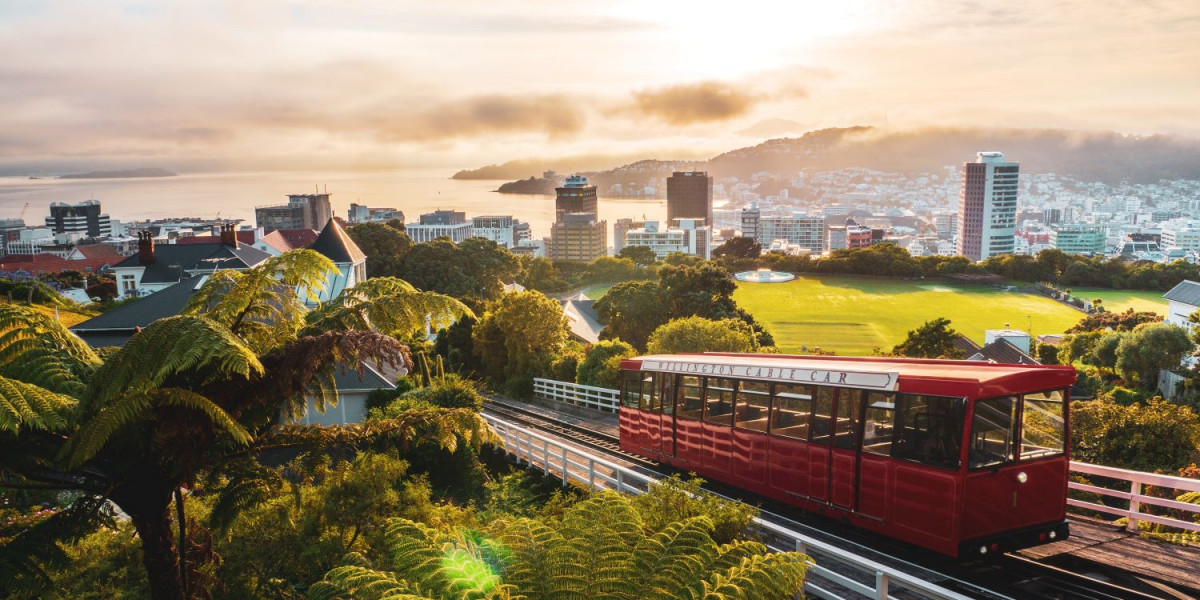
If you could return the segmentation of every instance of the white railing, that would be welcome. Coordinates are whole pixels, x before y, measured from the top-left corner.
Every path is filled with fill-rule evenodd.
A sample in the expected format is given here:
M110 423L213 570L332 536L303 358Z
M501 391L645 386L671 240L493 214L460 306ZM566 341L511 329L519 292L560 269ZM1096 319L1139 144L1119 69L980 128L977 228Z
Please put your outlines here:
M619 394L618 390L540 378L534 378L534 395L538 397L576 405L580 405L610 412L617 412L619 404Z
M773 538L784 540L787 545L812 558L821 558L823 565L810 561L804 591L813 596L830 600L840 600L859 596L845 596L823 586L831 583L869 598L887 599L892 587L905 589L924 598L952 600L967 600L968 597L906 573L773 523L756 518L755 523L759 530ZM560 477L564 485L576 483L591 491L608 490L637 495L645 492L658 482L656 478L574 448L554 439L484 413L485 418L502 441L506 452L514 455L515 459L543 472L547 476ZM846 567L837 572L824 565L834 563ZM846 574L847 569L859 577L855 578ZM812 576L818 577L821 581L813 581Z
M1068 482L1068 488L1129 501L1129 507L1125 509L1070 498L1066 501L1071 506L1128 518L1128 530L1138 532L1138 521L1144 521L1191 531L1200 531L1200 523L1186 521L1142 512L1141 505L1150 505L1182 511L1191 515L1194 521L1200 514L1200 505L1143 495L1143 486L1147 485L1183 491L1200 492L1200 480L1135 471L1071 461L1071 473L1099 476L1128 483L1128 491L1114 490L1082 483Z

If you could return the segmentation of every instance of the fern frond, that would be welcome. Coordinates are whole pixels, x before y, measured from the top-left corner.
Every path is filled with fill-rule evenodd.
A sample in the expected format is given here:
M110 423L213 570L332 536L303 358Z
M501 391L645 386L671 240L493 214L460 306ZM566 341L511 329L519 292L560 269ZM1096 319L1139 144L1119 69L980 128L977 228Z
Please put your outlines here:
M673 599L697 599L704 592L700 583L708 574L710 566L718 555L718 547L711 537L713 523L708 517L694 517L684 521L668 524L666 528L644 541L635 552L637 573L644 598L668 600Z
M216 430L223 431L235 445L248 445L253 439L252 435L221 408L207 398L189 390L174 388L157 389L136 391L122 396L107 405L84 424L69 440L63 451L68 468L76 468L98 454L113 438L118 431L136 422L153 420L156 407L177 407L191 410L205 417Z
M308 594L309 600L426 600L440 597L421 593L420 588L408 582L396 579L395 575L358 566L349 565L336 568L327 573L324 579L310 587Z
M108 404L130 391L166 386L179 381L182 387L194 388L216 381L233 378L251 379L263 374L263 368L254 352L246 346L224 327L207 318L194 316L177 316L158 320L134 336L113 356L97 370L86 393L86 410L91 413L103 410Z
M239 460L224 464L207 474L207 488L217 490L209 515L209 527L219 533L226 533L240 514L252 508L262 505L279 496L286 484L279 471L264 466L252 458Z
M0 376L0 432L18 433L22 430L54 430L66 427L68 420L76 405L75 399L43 388L35 385Z
M0 308L0 375L34 384L52 391L72 395L78 394L84 380L102 361L88 345L57 321L29 307L4 303Z
M344 290L338 296L309 314L302 335L341 330L368 330L397 335L407 335L422 329L428 316L434 330L447 326L463 316L475 316L468 307L452 297L432 292L421 291L401 279L386 277L375 277Z
M223 325L258 352L266 352L293 339L306 311L304 297L315 302L318 292L324 287L329 274L335 271L335 266L329 259L312 250L300 249L270 258L251 269L243 271L217 271L193 296L183 314L206 316Z

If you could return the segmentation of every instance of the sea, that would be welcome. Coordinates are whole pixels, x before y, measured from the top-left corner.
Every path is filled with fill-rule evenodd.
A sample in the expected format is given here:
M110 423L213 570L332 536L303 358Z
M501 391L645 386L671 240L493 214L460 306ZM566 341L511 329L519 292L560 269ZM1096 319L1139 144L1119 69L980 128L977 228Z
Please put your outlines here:
M451 179L452 169L400 169L387 171L347 172L332 171L187 173L164 178L70 179L0 176L0 219L22 216L29 227L43 224L52 202L76 203L91 199L99 200L105 213L123 222L174 217L241 219L247 224L254 224L254 207L286 203L288 194L330 192L335 214L345 218L350 203L401 209L407 222L416 222L420 214L442 209L464 211L468 216L509 215L530 224L534 238L549 236L554 217L554 198L550 196L502 194L495 191L504 181ZM619 218L662 220L667 216L665 199L610 199L599 195L599 216L611 225Z

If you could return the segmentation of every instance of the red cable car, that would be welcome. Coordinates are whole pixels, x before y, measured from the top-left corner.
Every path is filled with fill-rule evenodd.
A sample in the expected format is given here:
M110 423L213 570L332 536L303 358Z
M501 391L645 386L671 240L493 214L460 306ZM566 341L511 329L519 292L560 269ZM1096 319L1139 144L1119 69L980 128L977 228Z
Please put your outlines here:
M648 356L622 361L620 435L622 449L820 513L951 556L962 557L1009 551L1067 538L1069 532L1065 514L1068 471L1068 393L1077 376L1073 367L994 364L968 361L708 353Z

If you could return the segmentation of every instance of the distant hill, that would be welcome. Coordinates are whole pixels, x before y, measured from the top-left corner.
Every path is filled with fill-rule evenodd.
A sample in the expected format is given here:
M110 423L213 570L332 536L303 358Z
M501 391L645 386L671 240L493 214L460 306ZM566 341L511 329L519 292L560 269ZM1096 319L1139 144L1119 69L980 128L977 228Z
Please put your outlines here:
M177 173L158 168L139 168L127 170L97 171L84 173L61 175L59 179L99 179L122 178L144 178L167 177L177 176Z
M617 183L625 185L646 185L652 178L668 176L674 170L705 170L717 178L734 177L745 179L760 171L791 175L803 169L821 171L858 167L894 172L924 173L941 171L942 167L974 160L977 151L1002 151L1011 160L1020 161L1022 173L1053 173L1072 176L1083 181L1150 183L1163 179L1200 179L1200 140L1163 136L1136 136L1107 132L1080 132L1060 130L998 129L931 129L908 132L887 132L865 126L816 130L797 138L780 138L724 153L710 159L677 161L641 160L612 169L582 172L603 189ZM511 161L500 166L486 167L513 179L534 175L522 161Z

